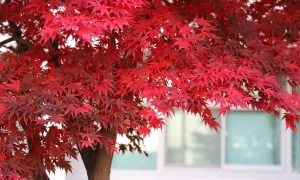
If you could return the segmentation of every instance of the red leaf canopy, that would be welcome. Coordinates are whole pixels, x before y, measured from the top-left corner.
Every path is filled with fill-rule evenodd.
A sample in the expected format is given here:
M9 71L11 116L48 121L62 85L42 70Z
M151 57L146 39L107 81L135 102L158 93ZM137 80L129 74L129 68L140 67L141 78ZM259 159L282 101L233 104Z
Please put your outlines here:
M300 97L295 93L288 93L279 82L286 79L292 90L299 90L300 80L300 33L300 5L298 0L280 1L263 0L251 3L246 0L209 0L205 1L191 0L107 0L103 1L95 0L5 0L0 3L0 32L4 37L0 44L2 50L0 57L0 151L0 178L30 177L34 174L59 167L69 170L70 166L65 159L66 154L76 157L77 148L90 147L99 144L111 151L115 151L114 141L101 132L101 129L114 129L120 134L136 133L141 137L148 135L151 129L161 128L164 123L159 115L171 115L176 107L202 116L205 124L217 130L219 125L213 117L208 104L220 105L220 114L225 114L229 109L237 107L264 111L278 115L280 109L285 110L284 118L288 127L295 131L295 123L299 121ZM6 44L13 41L15 45Z

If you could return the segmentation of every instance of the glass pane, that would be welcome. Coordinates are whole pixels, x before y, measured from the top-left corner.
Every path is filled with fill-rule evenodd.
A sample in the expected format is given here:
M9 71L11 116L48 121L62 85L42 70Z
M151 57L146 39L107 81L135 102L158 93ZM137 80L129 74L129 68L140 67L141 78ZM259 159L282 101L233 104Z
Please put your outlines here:
M225 160L227 164L264 165L272 165L280 163L280 122L277 118L273 116L263 112L234 111L232 112L228 112L226 116L226 155Z
M174 117L169 120L167 127L167 164L180 165L191 165L214 166L220 166L220 135L216 132L205 126L200 116L192 114L177 110ZM218 116L216 111L213 111L214 118Z
M292 158L293 162L293 171L299 173L300 173L300 126L298 123L297 126L297 131L295 134L294 132L292 138L293 148L292 146L293 150Z
M128 170L130 169L151 170L156 169L157 159L157 152L159 140L159 133L160 132L156 131L151 133L150 137L148 136L144 139L145 148L144 148L149 155L147 158L144 154L143 154L127 152L125 154L119 153L121 154L114 154L112 165L112 169L124 169ZM121 137L117 137L117 142L121 143L126 143L126 139Z

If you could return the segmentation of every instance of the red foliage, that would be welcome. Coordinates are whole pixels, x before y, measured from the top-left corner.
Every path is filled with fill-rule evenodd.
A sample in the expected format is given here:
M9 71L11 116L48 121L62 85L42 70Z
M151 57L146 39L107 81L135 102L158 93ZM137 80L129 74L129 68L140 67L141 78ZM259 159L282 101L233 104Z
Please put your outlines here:
M120 134L137 134L136 138L147 136L152 129L162 128L163 122L159 115L171 115L176 107L201 115L205 124L217 130L219 126L209 109L209 103L220 105L220 115L235 107L265 111L277 115L280 108L286 111L284 117L288 127L295 131L295 123L299 121L300 97L296 93L290 94L279 83L279 79L287 79L294 90L300 87L300 41L299 37L300 23L300 5L298 0L280 1L263 0L251 3L246 0L209 0L205 1L193 0L109 0L102 1L94 0L81 1L77 0L4 0L0 5L0 33L11 37L0 42L0 46L5 47L9 50L0 55L0 179L8 178L12 179L29 178L38 172L53 171L57 166L70 171L70 165L65 159L66 155L76 156L78 148L93 147L98 144L110 151L115 151L115 143L99 130L113 128ZM15 41L16 47L6 46L9 41ZM126 146L120 145L122 151L126 150ZM129 145L130 150L135 149Z

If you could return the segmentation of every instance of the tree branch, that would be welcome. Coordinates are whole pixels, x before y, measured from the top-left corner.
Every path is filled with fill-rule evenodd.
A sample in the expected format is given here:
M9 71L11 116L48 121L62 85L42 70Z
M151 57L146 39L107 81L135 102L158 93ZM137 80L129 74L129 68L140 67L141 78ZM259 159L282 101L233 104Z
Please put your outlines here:
M15 41L22 44L28 46L26 47L30 47L34 45L33 44L29 42L22 39L18 39L20 38L13 37Z
M5 40L0 42L0 47L5 47L5 44L9 43L13 41L15 41L20 44L27 45L25 46L30 47L34 45L29 42L22 39L20 39L16 37L11 37Z
M55 67L59 67L60 65L58 58L59 59L58 43L56 38L52 43L50 40L48 40L51 44L50 50L51 58L50 57L49 62L51 62L55 64Z
M15 40L17 43L17 51L18 53L22 53L27 51L29 47L33 46L32 45L31 43L26 41L22 39L21 40L22 34L22 33L21 29L17 26L15 22L9 21L8 22L13 34L12 36L13 40Z
M1 42L0 43L0 47L1 47L8 43L15 40L13 39L15 38L11 37Z
M16 53L15 49L13 47L9 46L7 46L3 45L2 47L12 51L12 52Z

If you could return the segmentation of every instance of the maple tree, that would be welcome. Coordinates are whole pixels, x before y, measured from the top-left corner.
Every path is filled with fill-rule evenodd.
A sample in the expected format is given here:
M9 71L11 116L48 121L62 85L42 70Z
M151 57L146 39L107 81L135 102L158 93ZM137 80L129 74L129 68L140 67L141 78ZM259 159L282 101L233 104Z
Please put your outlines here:
M232 108L240 107L268 112L279 116L279 109L285 110L283 117L287 127L295 131L299 121L300 99L296 92L300 84L300 4L298 0L263 0L259 1L211 0L204 1L192 0L50 0L2 0L0 6L0 34L5 35L0 42L0 47L8 49L0 53L0 179L47 179L45 172L61 168L70 171L71 167L65 156L76 157L80 153L87 171L89 179L109 179L110 169L113 153L119 151L141 151L138 143L154 129L162 128L164 122L160 115L170 116L178 108L201 115L205 124L217 131L219 125L209 108L209 104L220 105L219 113L224 114ZM130 140L131 144L115 144L116 134L126 135ZM292 89L291 93L287 92L280 83L280 79L287 79Z

